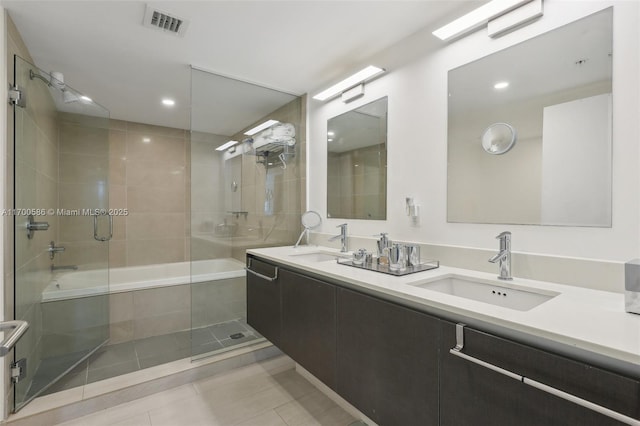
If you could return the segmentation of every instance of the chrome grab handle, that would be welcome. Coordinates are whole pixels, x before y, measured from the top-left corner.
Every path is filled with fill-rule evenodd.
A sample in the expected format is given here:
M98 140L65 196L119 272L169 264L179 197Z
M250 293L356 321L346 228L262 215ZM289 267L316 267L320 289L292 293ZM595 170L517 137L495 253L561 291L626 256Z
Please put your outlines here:
M537 381L518 374L468 355L462 352L464 345L464 330L465 324L459 323L456 326L456 346L449 350L451 354L496 372L553 395L609 417L626 424L634 426L640 426L640 420L635 419L584 399Z
M251 258L249 258L249 263L248 267L245 268L246 271L262 279L272 282L276 281L278 278L278 267L274 267L274 275L273 277L269 277L267 276L250 269L251 265Z
M10 321L0 322L0 331L4 331L13 330L5 338L0 344L0 356L5 356L16 344L21 337L22 337L29 327L28 322L20 320L14 320Z
M107 215L109 219L109 233L107 237L102 237L98 235L98 214L93 215L94 227L94 239L98 241L105 242L111 240L113 235L113 216L108 214Z

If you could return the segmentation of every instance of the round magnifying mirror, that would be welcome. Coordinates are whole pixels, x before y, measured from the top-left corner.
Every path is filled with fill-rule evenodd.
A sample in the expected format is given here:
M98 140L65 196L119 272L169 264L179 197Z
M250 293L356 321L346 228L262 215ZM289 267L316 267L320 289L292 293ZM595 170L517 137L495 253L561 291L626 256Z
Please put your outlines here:
M517 133L513 126L506 123L495 123L486 128L482 135L482 147L487 153L495 155L500 155L505 153L512 149L516 142L517 138Z
M318 212L312 211L307 211L302 214L301 221L303 228L304 228L297 241L294 246L295 249L299 244L305 234L308 235L308 231L317 228L321 223L321 217Z
M318 212L312 211L307 211L302 215L301 220L302 224L305 229L314 229L318 227L321 223L321 217Z

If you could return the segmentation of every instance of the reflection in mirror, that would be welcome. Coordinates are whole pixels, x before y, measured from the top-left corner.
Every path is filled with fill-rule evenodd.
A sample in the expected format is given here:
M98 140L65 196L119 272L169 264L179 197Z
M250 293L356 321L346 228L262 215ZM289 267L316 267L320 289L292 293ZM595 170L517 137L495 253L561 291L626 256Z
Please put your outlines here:
M471 63L449 71L448 144L448 222L586 226L611 227L611 178L612 172L611 145L612 31L612 7ZM502 155L490 155L483 148L482 133L493 123L507 123L517 130L517 143Z
M192 260L207 260L218 257L235 257L244 262L244 251L248 248L293 244L300 231L300 217L302 213L302 187L301 166L305 161L303 115L303 99L290 94L193 68L192 72L191 145L191 239L190 255Z
M386 216L387 114L387 98L385 97L328 120L327 142L328 150L327 179L327 216L333 218L384 220Z

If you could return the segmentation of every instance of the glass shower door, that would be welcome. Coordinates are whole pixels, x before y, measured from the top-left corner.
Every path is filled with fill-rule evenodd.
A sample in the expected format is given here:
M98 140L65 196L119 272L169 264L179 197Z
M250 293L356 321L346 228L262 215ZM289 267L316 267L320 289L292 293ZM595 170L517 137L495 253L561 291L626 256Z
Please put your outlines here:
M109 112L67 85L20 58L14 57L15 85L21 94L21 101L14 108L14 136L15 158L14 181L14 213L15 287L14 300L15 318L28 321L31 327L16 347L14 360L27 363L22 376L14 386L14 411L18 410L31 400L42 393L107 341L109 337L109 321L108 268L110 225L108 187L109 161Z

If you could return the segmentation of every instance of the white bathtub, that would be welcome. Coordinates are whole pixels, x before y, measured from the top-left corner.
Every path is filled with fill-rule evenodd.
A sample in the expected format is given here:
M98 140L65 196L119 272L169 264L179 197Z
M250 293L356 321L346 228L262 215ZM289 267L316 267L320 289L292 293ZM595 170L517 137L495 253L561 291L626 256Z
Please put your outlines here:
M73 271L56 274L52 280L42 293L42 301L44 302L110 293L117 293L129 291L179 285L225 279L245 276L244 264L236 259L228 258L208 260L129 267L82 271Z

